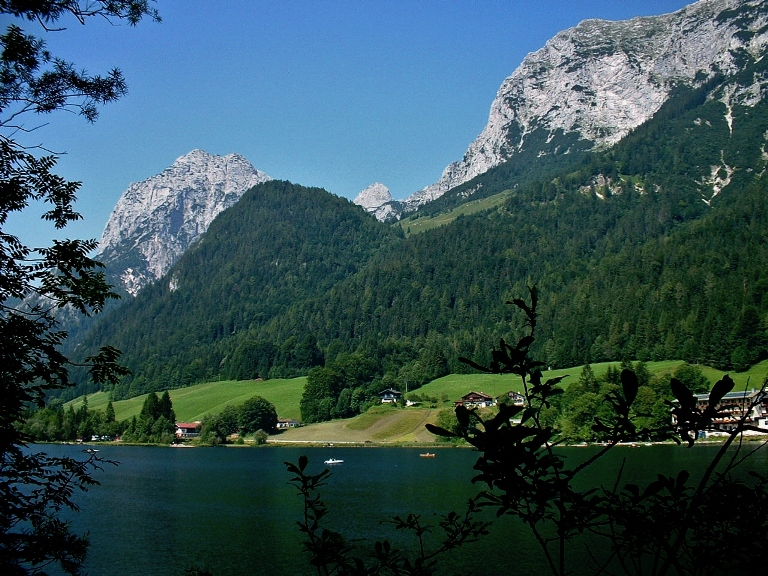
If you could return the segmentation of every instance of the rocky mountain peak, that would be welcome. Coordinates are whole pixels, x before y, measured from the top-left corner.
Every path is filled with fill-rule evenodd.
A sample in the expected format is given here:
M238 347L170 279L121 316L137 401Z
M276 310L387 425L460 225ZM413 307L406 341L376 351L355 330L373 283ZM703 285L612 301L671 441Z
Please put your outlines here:
M142 182L131 184L120 197L107 223L100 241L98 258L107 265L110 274L130 295L135 295L141 287L165 274L182 253L203 234L217 215L237 202L243 193L255 185L271 179L268 175L256 169L241 155L215 156L201 150L193 150L178 159L161 173Z
M353 203L362 207L369 213L373 215L380 221L385 221L397 215L395 205L397 204L394 200L389 189L383 184L376 182L360 192L354 200Z
M717 74L736 73L745 59L758 59L768 44L768 4L760 0L702 0L673 13L651 17L639 17L624 21L587 20L554 36L539 50L528 55L514 72L502 84L491 106L488 123L460 160L448 165L437 182L415 193L405 200L406 211L413 210L452 189L523 152L539 154L566 154L576 149L611 146L658 111L675 87L681 84L696 85Z
M363 207L370 214L380 221L383 222L397 217L399 213L398 202L394 200L388 188L379 182L375 182L357 195L353 201L356 204Z
M393 200L390 190L384 185L378 182L372 184L359 193L353 201L353 203L362 207L369 211L370 211L384 204Z

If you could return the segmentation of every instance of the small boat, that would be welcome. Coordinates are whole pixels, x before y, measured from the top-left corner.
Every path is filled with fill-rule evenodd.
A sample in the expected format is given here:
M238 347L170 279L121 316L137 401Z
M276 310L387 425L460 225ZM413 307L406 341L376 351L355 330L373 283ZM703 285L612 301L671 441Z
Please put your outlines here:
M340 459L336 459L332 458L327 460L326 461L325 459L324 464L329 465L342 464L344 461Z
M420 453L419 456L423 458L433 458L436 456L435 453L432 453L429 452L425 453Z

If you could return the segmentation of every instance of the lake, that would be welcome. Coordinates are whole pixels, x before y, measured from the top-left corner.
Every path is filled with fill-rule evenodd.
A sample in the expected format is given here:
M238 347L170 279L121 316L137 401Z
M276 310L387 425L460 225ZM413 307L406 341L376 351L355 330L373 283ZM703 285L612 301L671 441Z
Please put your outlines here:
M343 459L345 463L331 468L333 473L321 494L330 509L329 527L340 530L348 538L388 539L403 547L412 541L381 520L411 512L421 514L425 521L436 525L439 514L461 509L478 488L470 483L478 453L467 449L438 449L436 458L419 458L421 450L404 448L224 448L173 449L161 447L101 446L99 456L120 462L95 475L102 484L76 497L83 510L72 517L76 532L90 532L91 547L85 568L91 576L128 574L183 576L185 568L198 567L211 571L216 576L263 576L311 574L296 525L302 514L302 502L290 484L284 461L297 462L301 453L310 457L310 472L317 473L326 467L321 463L330 457ZM525 528L506 518L485 539L469 545L444 560L442 573L509 574L513 564L515 573L530 574L542 573L539 552L521 553L533 539ZM672 473L683 467L697 469L717 447L653 446L615 449L604 469L585 481L594 484L611 484L622 459L627 456L624 481L644 481L653 462L659 472ZM54 455L82 455L82 447L51 445L35 447ZM768 470L768 456L764 448L755 464L760 470ZM501 555L507 558L499 568L487 559ZM573 448L568 451L580 459L589 449Z

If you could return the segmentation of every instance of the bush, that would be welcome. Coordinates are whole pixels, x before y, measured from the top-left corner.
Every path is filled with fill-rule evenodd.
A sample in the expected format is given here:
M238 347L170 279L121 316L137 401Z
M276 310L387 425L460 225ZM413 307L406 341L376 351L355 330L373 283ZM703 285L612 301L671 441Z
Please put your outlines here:
M268 434L263 430L259 429L254 434L254 443L257 445L262 445L266 444L268 438Z

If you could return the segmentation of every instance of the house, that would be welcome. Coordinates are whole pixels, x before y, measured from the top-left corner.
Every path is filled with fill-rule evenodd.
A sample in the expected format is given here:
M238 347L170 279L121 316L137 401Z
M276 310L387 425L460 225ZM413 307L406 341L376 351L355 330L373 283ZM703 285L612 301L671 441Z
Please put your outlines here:
M507 403L514 406L525 406L526 402L525 396L518 392L514 391L510 391L505 395L509 401Z
M745 423L768 431L768 394L754 389L749 391L730 392L724 395L718 406L719 416L712 421L713 427L718 430L727 432L736 428L738 421L746 415ZM696 397L698 409L703 411L709 404L709 394L698 394Z
M465 395L458 401L454 402L454 406L463 406L467 408L477 407L482 408L492 407L496 405L496 398L480 392L471 391Z
M188 438L195 437L199 436L199 431L201 424L200 420L192 423L178 422L176 424L176 430L175 434L177 438Z
M381 398L381 403L397 403L403 395L402 392L390 388L382 391L377 395Z
M276 426L277 430L285 430L287 429L301 426L301 422L297 420L290 419L278 418Z

